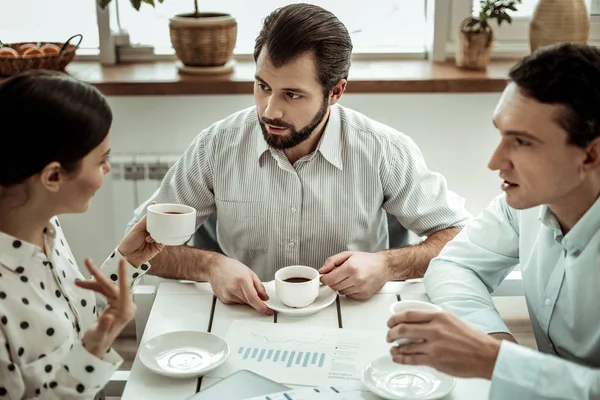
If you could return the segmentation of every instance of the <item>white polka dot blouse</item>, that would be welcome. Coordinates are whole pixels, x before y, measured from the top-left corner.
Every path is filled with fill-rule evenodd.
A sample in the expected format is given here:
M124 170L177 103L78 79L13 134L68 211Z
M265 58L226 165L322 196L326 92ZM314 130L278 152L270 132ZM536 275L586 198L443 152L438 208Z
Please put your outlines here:
M46 253L36 246L0 232L0 399L93 399L122 363L122 359L112 348L101 360L88 352L80 342L84 332L93 325L99 312L94 292L75 287L75 279L85 279L78 268L61 228L57 218L52 218L44 230ZM118 281L118 261L122 257L116 249L101 266L102 272L114 282ZM128 265L129 281L132 287L150 269L150 264L146 263L138 268Z

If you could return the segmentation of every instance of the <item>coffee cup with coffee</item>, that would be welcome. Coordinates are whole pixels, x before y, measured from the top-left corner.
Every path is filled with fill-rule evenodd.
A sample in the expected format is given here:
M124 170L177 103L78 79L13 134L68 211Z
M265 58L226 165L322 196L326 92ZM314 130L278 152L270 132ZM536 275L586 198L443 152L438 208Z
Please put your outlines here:
M432 303L424 301L418 300L402 300L392 304L390 307L390 311L392 315L400 314L406 311L413 310L440 311L442 311L442 308ZM414 338L400 338L394 341L396 345L402 345L415 342L419 343L424 341L424 339Z
M150 235L156 242L172 246L181 245L187 242L194 233L196 229L196 210L192 207L180 204L153 204L147 208L147 230Z
M306 266L296 265L282 268L275 273L275 283L276 295L283 304L289 307L298 308L306 307L313 303L319 294L320 280L320 275L317 269Z

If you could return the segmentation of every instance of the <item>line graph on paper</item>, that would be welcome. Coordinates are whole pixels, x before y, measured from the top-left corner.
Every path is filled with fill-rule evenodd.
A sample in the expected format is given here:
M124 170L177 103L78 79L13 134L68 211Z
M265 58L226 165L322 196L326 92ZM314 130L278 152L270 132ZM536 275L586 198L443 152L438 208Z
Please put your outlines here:
M298 335L292 338L286 337L266 336L262 334L254 332L250 332L251 337L258 341L263 341L267 344L292 344L300 346L303 345L321 345L333 342L334 338L332 335L327 335L326 337L322 337L315 339L313 335L308 334L302 335Z

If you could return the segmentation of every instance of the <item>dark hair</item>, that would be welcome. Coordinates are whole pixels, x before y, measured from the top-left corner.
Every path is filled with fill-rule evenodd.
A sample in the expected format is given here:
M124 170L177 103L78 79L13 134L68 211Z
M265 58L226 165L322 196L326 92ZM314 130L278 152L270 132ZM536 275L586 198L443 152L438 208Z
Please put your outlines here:
M262 49L266 47L270 61L275 67L280 67L306 53L312 52L315 57L318 79L327 95L340 79L347 79L351 62L352 44L350 36L344 24L332 13L318 6L304 3L296 3L279 8L266 17L261 30L255 42L254 53L254 58L256 62Z
M0 156L0 186L6 187L17 184L42 171L45 166L52 162L59 162L66 172L73 173L78 169L81 160L105 139L112 123L112 112L107 102L101 93L90 85L79 81L62 72L39 70L31 70L8 79L0 84L0 120L3 124L2 133L4 150Z
M522 91L525 95L542 103L561 105L565 109L557 117L557 122L569 133L568 143L584 148L594 139L600 136L600 49L584 44L564 43L544 47L525 57L510 70L509 77Z

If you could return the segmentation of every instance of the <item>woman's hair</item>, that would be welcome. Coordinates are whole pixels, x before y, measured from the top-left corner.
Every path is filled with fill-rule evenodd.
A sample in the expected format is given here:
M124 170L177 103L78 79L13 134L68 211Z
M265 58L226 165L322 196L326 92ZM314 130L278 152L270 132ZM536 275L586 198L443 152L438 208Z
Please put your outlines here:
M107 137L112 121L112 112L106 100L98 90L90 85L79 81L62 72L41 70L32 70L12 77L0 83L0 131L4 143L0 152L0 188L15 185L42 171L45 166L52 162L58 162L66 173L76 172L82 159L101 143Z

